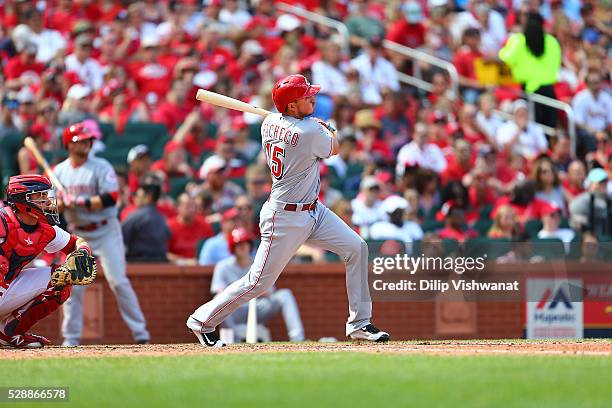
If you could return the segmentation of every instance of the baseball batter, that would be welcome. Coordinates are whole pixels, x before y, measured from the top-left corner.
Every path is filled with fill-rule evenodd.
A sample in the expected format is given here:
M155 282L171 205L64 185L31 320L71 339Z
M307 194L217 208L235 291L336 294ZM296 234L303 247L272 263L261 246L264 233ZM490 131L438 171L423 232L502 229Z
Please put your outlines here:
M79 123L66 128L63 135L63 142L69 153L69 158L55 166L56 175L67 191L59 202L59 207L73 231L86 239L102 265L106 279L117 300L121 316L130 329L136 343L146 343L150 339L145 320L136 295L126 275L125 253L120 223L117 218L117 209L115 205L119 189L115 172L110 163L101 158L89 156L94 136L88 132L83 124ZM65 346L79 345L83 324L82 302L84 293L84 287L75 287L71 296L64 306L64 319L62 325Z
M223 346L214 332L216 327L244 303L265 293L275 282L298 248L305 243L321 246L338 254L346 263L346 281L349 305L349 316L346 325L346 335L353 339L373 341L389 341L389 334L378 329L370 323L372 307L367 278L368 262L368 250L366 242L330 210L317 201L320 183L319 161L338 153L338 142L334 134L325 123L313 118L306 118L314 111L315 97L321 87L309 83L302 75L290 75L276 83L272 91L273 102L280 113L268 115L262 123L262 144L273 179L272 190L260 213L261 242L252 265L245 276L231 284L209 302L199 307L188 319L186 324L194 333L202 345L218 347Z

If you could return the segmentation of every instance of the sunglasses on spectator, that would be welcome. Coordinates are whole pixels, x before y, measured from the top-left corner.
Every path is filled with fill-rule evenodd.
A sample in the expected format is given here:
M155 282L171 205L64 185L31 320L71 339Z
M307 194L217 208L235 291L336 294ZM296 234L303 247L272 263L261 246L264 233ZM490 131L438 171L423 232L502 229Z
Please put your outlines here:
M251 210L253 207L250 205L242 205L240 206L236 206L236 209L241 210Z

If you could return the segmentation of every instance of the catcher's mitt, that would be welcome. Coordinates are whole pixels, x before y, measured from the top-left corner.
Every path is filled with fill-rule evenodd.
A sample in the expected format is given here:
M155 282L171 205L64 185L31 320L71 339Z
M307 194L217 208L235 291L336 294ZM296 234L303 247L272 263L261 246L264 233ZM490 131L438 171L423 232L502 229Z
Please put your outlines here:
M95 257L91 256L85 249L80 249L70 253L63 264L56 267L51 274L51 284L53 287L60 288L68 284L77 285L86 285L90 284L95 280L97 271Z

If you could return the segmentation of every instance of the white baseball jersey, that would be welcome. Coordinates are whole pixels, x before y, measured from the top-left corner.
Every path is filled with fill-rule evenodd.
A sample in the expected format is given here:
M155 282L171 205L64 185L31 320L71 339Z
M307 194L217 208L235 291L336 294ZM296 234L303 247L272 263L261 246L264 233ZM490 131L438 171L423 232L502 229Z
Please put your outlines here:
M320 160L331 156L333 145L333 137L322 125L312 118L298 119L277 113L268 115L262 123L262 145L265 151L266 160L271 170L273 181L270 199L288 203L312 203L318 196L320 183L319 166Z
M84 196L89 197L106 193L118 192L119 188L116 174L111 164L104 159L96 157L90 157L85 163L77 167L73 167L68 159L58 164L54 169L58 178L65 188L67 193L71 194L75 197ZM64 212L64 216L69 223L79 226L97 223L117 217L117 210L116 206L111 206L101 210L91 211L86 208L79 207L68 209Z
M347 270L346 279L349 304L349 315L346 326L347 335L366 327L370 322L372 307L368 284L368 249L364 240L335 214L321 203L294 211L286 207L286 203L306 204L314 202L318 198L320 184L319 161L330 157L333 149L333 136L315 118L299 119L279 114L269 114L262 123L262 143L273 178L272 190L268 201L263 205L260 215L261 242L257 250L253 263L245 275L227 286L209 302L199 307L189 318L187 324L192 330L208 333L253 298L263 295L272 288L278 277L300 246L306 242L333 251L345 261ZM298 311L294 299L287 296L283 308L283 315L289 314L288 309ZM296 321L294 332L286 319L291 338L293 333L296 339L304 335ZM287 292L280 290L273 293L269 298L284 297Z

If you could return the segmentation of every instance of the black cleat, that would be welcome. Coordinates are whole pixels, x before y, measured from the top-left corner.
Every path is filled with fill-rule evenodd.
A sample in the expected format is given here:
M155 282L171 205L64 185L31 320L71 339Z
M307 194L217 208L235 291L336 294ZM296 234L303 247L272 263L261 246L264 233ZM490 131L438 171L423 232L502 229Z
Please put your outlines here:
M349 335L350 338L356 340L363 340L375 342L387 342L390 338L389 334L385 332L380 330L373 325L369 324L361 329L355 331Z

